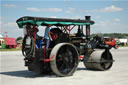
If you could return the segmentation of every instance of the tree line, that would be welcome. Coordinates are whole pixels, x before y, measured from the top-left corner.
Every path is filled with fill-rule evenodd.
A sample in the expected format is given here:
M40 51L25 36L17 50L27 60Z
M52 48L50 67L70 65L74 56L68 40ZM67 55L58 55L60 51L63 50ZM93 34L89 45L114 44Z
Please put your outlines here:
M102 33L104 34L100 33L96 33L94 34L93 34L90 36L101 35L105 37L120 38L124 38L128 37L128 33Z

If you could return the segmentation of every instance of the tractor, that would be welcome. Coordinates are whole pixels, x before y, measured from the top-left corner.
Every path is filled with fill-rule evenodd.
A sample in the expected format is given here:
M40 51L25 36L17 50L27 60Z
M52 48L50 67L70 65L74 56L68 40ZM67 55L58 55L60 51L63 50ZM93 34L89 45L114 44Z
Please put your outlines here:
M104 43L109 46L110 50L113 46L113 48L118 49L118 42L117 44L118 41L116 39L108 37L104 37Z
M72 76L77 69L79 62L83 62L83 63L87 69L94 70L98 70L102 71L109 70L112 66L114 61L112 55L108 46L104 44L104 40L100 37L96 37L96 36L92 38L90 36L90 26L94 24L95 22L91 20L91 16L85 16L85 20L77 19L54 18L41 17L24 16L24 17L19 18L16 22L19 28L21 28L25 29L24 37L22 47L22 53L25 58L24 57L25 66L27 66L29 71L38 72L36 73L46 74L53 73L58 76L63 77L68 76ZM50 33L51 33L52 41L50 41L50 45L48 49L46 49L44 39L44 37L40 36L39 35L37 40L37 38L38 26L42 26L44 27L49 25L54 26L54 28L51 28ZM78 31L77 33L71 34L72 29L77 29ZM41 43L42 44L37 43L40 39ZM85 34L83 31L84 27L85 29Z

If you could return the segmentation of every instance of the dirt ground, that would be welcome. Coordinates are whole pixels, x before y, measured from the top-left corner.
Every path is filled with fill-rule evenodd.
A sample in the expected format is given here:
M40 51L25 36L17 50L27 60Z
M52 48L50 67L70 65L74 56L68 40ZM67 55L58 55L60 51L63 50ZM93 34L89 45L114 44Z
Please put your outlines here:
M128 47L121 47L118 49L112 49L111 51L113 55L115 61L111 69L107 71L99 71L87 70L84 66L82 62L80 63L79 64L77 71L75 72L73 76L67 77L57 77L53 74L46 75L42 75L32 72L28 71L26 67L24 67L24 63L23 58L21 51L13 51L9 52L9 51L4 52L0 52L0 81L1 85L128 85Z

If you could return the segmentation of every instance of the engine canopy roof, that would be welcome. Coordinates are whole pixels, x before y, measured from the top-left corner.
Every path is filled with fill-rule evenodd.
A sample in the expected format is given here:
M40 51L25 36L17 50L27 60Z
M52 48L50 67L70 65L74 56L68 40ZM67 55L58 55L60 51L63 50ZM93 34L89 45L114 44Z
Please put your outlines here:
M93 25L94 23L94 21L88 20L73 19L69 19L59 18L52 18L38 17L25 16L20 18L15 22L18 24L19 28L23 28L23 25L27 24L31 24L39 26L42 25L46 25L44 26L49 25L62 26L67 25L65 26L70 25Z

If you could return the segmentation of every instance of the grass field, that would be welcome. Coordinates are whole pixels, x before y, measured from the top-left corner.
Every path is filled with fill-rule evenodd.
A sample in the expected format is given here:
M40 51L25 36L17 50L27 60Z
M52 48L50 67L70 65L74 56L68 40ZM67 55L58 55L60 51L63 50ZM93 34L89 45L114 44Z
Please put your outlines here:
M4 48L6 49L0 49L0 51L20 51L22 49L20 48L19 48L15 49L17 48L8 49ZM128 47L128 45L124 45L124 46L123 45L119 45L119 47L123 47Z
M128 45L119 45L119 47L128 47Z
M20 51L22 49L20 48L14 48L10 49L4 48L6 49L0 49L0 51Z

